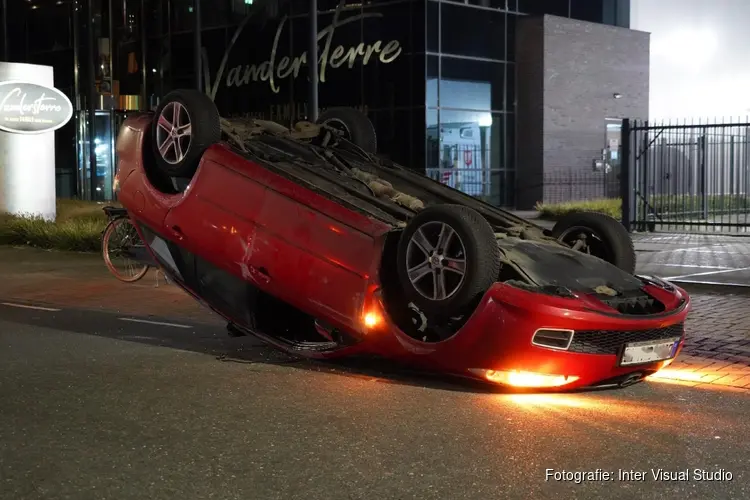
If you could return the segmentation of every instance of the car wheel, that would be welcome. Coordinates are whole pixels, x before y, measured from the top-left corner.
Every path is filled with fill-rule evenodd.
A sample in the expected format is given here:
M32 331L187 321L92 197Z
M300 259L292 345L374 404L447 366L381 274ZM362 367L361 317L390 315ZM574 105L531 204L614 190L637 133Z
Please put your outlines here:
M154 153L159 170L170 177L191 179L197 169L203 154L208 147L220 141L221 135L220 116L214 103L206 94L194 89L181 89L168 93L156 109L152 129L152 141Z
M373 124L365 114L353 108L343 107L337 107L328 109L319 115L318 123L330 126L342 132L344 137L364 150L369 153L377 153L377 137Z
M606 261L631 274L635 273L636 261L636 256L632 240L628 232L620 222L608 215L592 212L579 212L566 215L557 222L552 230L552 236L561 242L575 249L589 253Z
M500 253L492 227L478 212L465 206L455 205L435 205L420 211L409 223L400 236L397 252L397 261L399 280L408 297L422 310L428 313L449 317L462 312L478 298L496 281L500 267Z

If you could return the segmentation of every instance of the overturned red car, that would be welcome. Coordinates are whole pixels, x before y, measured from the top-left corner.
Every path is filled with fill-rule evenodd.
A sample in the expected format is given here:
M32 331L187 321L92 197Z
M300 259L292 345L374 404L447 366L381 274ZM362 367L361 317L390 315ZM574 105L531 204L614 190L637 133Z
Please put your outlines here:
M211 100L199 91L181 90L170 93L155 111L128 118L118 135L118 195L154 259L171 279L227 320L231 334L254 335L282 349L316 359L357 355L380 356L422 369L518 387L566 389L631 385L656 371L676 357L683 345L690 298L683 290L657 278L634 276L635 256L630 236L616 220L601 214L583 213L568 216L549 231L376 155L376 138L371 122L356 110L341 107L323 112L317 124L302 122L291 129L261 120L221 118Z

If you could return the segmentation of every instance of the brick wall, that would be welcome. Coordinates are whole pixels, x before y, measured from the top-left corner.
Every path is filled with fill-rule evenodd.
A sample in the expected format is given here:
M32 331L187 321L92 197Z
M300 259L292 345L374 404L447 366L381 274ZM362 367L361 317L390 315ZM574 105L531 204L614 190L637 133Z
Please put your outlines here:
M605 144L605 118L647 118L649 95L649 33L551 16L518 20L516 57L517 73L517 148L518 208L529 209L537 201L552 202L561 201L570 196L567 187L564 193L557 193L557 186L544 182L544 178L560 178L567 172L579 176L592 171L592 161L600 156ZM586 197L602 196L604 191L600 194L587 190ZM613 98L616 93L623 97Z

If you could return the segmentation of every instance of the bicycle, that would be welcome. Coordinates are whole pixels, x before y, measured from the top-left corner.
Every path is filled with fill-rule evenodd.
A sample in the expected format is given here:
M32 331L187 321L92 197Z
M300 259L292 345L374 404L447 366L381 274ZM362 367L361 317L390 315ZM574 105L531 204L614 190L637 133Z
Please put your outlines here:
M107 206L103 209L109 221L102 235L102 253L105 264L109 270L118 280L128 283L133 283L138 281L146 275L153 264L152 260L134 225L131 221L125 208ZM122 273L115 263L123 262L126 270Z

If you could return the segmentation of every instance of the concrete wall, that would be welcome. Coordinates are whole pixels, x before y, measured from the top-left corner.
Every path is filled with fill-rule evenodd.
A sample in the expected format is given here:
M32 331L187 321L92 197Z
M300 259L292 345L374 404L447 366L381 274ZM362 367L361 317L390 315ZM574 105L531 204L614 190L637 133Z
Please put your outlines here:
M606 118L647 118L649 95L649 33L551 16L542 17L519 19L517 31L517 169L518 186L517 205L519 209L532 208L537 201L550 202L563 201L567 198L591 198L604 195L604 182L600 187L579 181L594 177L592 161L600 156L605 144Z

